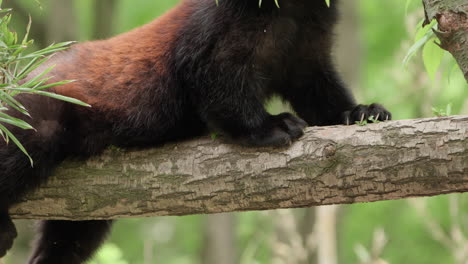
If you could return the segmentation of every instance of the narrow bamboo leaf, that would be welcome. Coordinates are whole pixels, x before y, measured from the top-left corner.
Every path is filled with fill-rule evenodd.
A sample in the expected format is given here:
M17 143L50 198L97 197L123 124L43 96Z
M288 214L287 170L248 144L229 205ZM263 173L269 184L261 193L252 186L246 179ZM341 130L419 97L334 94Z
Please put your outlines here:
M26 109L25 110L23 106L20 106L12 104L13 105L10 105L12 108L29 117L30 117L30 115ZM4 111L9 109L7 108L8 109L0 110L0 111Z
M4 126L0 124L0 130L1 130L6 134L5 136L13 141L18 148L27 156L31 164L32 167L33 165L33 161L31 157L28 153L24 147L16 137Z
M49 58L43 58L39 62L39 59L41 59L41 57L35 57L37 58L33 58L28 64L24 66L20 72L16 75L18 81L23 79L31 72L37 68L44 62Z
M27 40L29 36L30 31L32 23L32 19L30 15L29 14L29 19L28 24L26 28L26 32L23 38L23 39L22 43L25 44L29 41Z
M423 27L424 19L421 19L417 26L418 30L415 36L415 42L419 40L423 37L429 33L427 32L434 30L432 29L436 29L437 23L437 21L436 20L432 20L431 23Z
M57 86L66 84L71 83L77 81L75 80L67 80L65 81L57 82L49 84L38 86L33 89L35 90L42 90Z
M37 91L36 93L40 95L42 95L57 99L68 102L88 107L90 107L92 106L88 104L83 102L80 100L73 98L61 95L54 93L42 91Z
M0 135L7 144L8 144L9 140L5 133L0 129Z
M12 11L14 9L10 8L3 8L5 9L1 8L0 11L0 13L7 13ZM1 6L1 2L0 4Z
M30 116L25 107L13 97L9 94L2 91L0 91L0 96L5 103L9 106L27 116Z
M41 50L36 51L24 56L19 57L18 60L30 59L39 56L44 56L49 55L56 52L67 49L71 44L75 43L75 41L68 41L70 42L66 42L55 44Z
M3 88L3 90L10 91L16 91L23 92L34 93L35 90L31 88L27 87L5 87L7 88Z
M4 113L0 112L0 122L6 123L19 127L23 129L33 129L33 127L31 125L24 121L20 119L16 118L13 117Z
M46 69L41 73L37 75L33 78L29 80L25 83L23 85L27 87L29 87L33 86L37 83L48 73L56 66L54 65Z
M431 31L430 30L428 34L427 34L419 40L410 48L403 61L403 65L406 66L409 61L416 53L421 47L423 47L426 42L433 36L433 32Z
M17 48L13 50L16 50L10 55L12 56L10 56L8 61L11 62L15 61L18 55L26 49L27 47L26 45L22 45Z
M23 107L21 103L15 99L12 95L2 90L0 90L0 95L3 101L9 105L11 104L16 105L21 105L21 107Z

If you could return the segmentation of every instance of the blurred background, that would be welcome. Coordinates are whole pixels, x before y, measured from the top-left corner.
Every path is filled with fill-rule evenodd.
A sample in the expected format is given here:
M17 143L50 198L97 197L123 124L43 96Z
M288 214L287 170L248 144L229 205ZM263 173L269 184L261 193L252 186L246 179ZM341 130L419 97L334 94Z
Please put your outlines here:
M468 264L468 199L466 195L444 196L341 206L259 212L136 219L125 219L117 221L110 238L91 264L256 264L287 264L382 264L386 263L439 264ZM407 0L345 0L341 5L342 20L337 32L336 58L340 71L360 102L381 102L392 112L395 119L430 117L445 111L451 114L468 114L468 85L450 55L446 53L440 66L434 77L428 76L419 53L404 67L402 61L415 41L416 30L424 15L420 1L410 1L407 7ZM44 47L54 42L69 40L83 41L104 38L130 30L152 20L176 4L178 0L4 0L3 7L13 7L13 28L22 35L31 15L32 21L31 38L35 39L35 47ZM24 263L30 248L34 227L34 221L17 221L20 234L13 250L5 260L7 264ZM268 105L271 112L280 112L284 106L276 101Z

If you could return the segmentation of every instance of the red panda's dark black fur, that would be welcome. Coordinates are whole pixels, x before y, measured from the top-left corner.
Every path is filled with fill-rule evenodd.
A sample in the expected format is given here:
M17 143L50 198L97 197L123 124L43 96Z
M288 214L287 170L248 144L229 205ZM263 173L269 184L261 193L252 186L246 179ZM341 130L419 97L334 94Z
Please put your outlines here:
M9 127L24 145L35 161L32 168L27 158L12 144L0 143L0 258L11 247L16 231L7 210L27 192L35 188L47 179L54 167L67 157L87 157L98 153L111 144L124 147L149 147L169 141L201 135L211 128L218 129L243 144L282 146L301 136L306 125L327 125L349 123L374 115L381 120L390 119L390 114L381 105L358 106L339 78L331 61L332 31L336 18L335 0L330 8L321 0L294 0L280 1L281 9L276 8L273 0L264 0L260 9L257 0L219 0L219 6L212 0L185 0L174 9L150 24L108 40L78 44L54 57L49 63L57 65L50 75L55 77L50 81L72 79L76 82L53 88L54 92L79 99L91 104L91 109L47 98L30 95L18 97L33 115L29 121L38 131L27 131ZM30 264L76 264L86 261L100 245L110 227L110 221L44 221L40 227L38 240ZM276 93L289 102L302 119L286 113L274 116L267 113L263 106L264 101ZM20 116L11 109L8 114Z

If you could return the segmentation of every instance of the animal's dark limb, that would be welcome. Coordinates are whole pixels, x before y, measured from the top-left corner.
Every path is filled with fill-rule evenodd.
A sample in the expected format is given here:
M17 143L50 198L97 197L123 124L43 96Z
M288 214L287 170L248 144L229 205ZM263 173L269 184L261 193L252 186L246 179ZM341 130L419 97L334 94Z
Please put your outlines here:
M44 221L40 223L39 232L39 237L36 244L37 245L31 258L28 264L77 264L82 263L90 258L99 247L109 232L112 221L106 221Z

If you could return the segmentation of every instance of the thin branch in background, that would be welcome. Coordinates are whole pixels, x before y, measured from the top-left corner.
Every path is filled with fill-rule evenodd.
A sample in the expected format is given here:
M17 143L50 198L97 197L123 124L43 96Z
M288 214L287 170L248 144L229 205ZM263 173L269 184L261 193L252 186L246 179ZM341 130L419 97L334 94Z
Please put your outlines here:
M299 232L295 217L292 210L278 210L273 212L275 221L275 236L272 245L274 255L273 258L273 263L296 264L304 263L308 255L307 250L304 246L304 242L300 233Z
M315 228L316 236L321 240L317 247L317 264L337 264L338 262L336 234L336 218L338 211L339 205L330 205L326 206L318 207L316 213L316 223Z
M204 264L218 264L220 259L224 259L223 264L231 264L238 263L237 258L238 254L235 239L236 222L235 215L231 213L226 213L224 214L215 214L207 215L204 219L204 224L203 233L204 239L201 257Z
M388 262L381 258L386 245L389 243L383 228L378 228L374 231L373 238L370 252L361 244L357 244L355 247L355 252L359 260L359 264L388 264Z
M427 199L412 199L408 201L416 210L420 217L428 233L432 236L434 240L440 243L452 253L457 264L468 264L468 242L466 237L464 234L463 229L459 221L460 215L459 208L460 210L460 204L459 197L454 195L449 195L449 211L451 219L450 234L445 233L440 223L436 222L427 209Z
M114 13L116 7L117 1L115 0L99 0L94 2L94 25L91 38L94 39L104 39L109 37L112 35L114 18L115 18Z
M408 202L416 211L422 220L425 227L428 232L433 238L435 240L439 242L443 245L448 249L453 248L454 244L449 235L445 233L441 225L435 221L433 217L429 213L427 207L427 200L423 199L409 199Z
M55 0L49 0L48 4L49 6L49 14L47 21L47 41L50 43L64 41L74 40L78 39L78 25L75 12L75 9L73 5L73 1Z

